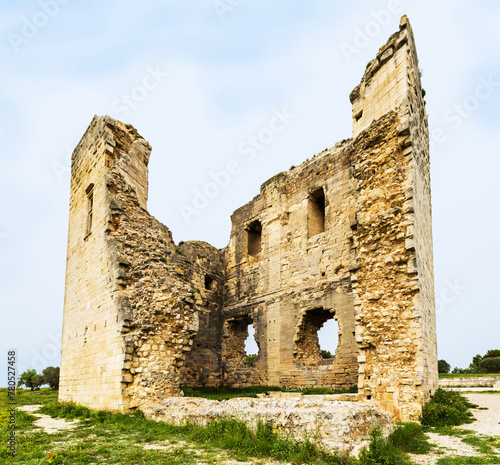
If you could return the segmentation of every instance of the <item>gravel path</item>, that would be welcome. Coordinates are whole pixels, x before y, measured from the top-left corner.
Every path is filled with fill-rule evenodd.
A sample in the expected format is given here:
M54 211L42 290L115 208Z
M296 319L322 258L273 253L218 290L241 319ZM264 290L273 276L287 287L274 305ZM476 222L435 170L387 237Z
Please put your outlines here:
M493 436L500 436L500 394L464 394L471 402L480 406L488 408L487 410L470 409L477 421L467 425L462 426L460 428L472 430L484 435Z
M78 424L78 420L70 421L64 419L52 418L47 415L39 413L33 413L42 407L42 405L26 405L18 408L18 409L29 413L40 418L34 422L34 425L44 430L47 434L51 434L56 433L62 430L72 429Z
M477 421L466 425L461 425L457 428L466 429L488 436L500 436L500 394L464 394L471 402L489 410L470 409ZM429 442L437 446L429 454L423 455L409 454L413 462L422 465L435 465L440 458L451 456L477 456L481 455L475 448L463 442L460 437L449 436L445 436L433 433L426 433L429 439ZM445 454L435 454L438 450Z

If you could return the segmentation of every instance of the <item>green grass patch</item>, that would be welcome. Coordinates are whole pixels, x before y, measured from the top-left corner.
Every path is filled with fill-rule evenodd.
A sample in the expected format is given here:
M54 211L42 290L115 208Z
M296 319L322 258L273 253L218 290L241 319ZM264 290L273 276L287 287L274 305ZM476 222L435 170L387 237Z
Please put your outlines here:
M432 398L423 408L421 421L423 426L456 426L474 421L468 409L477 407L477 405L471 403L462 395L458 392L441 389L438 389Z
M460 391L461 394L500 394L500 390L490 390L486 391L486 390L484 391Z
M194 465L201 462L216 464L221 464L235 458L257 464L270 459L296 464L337 465L373 465L381 463L392 465L408 465L405 452L424 453L429 447L424 440L421 427L413 424L399 425L388 439L384 439L379 431L373 432L368 450L358 460L350 456L350 448L332 453L326 452L315 438L304 438L300 441L293 440L281 432L279 428L269 423L260 422L254 431L240 421L232 419L220 419L204 425L188 424L178 426L146 419L141 411L130 413L115 413L92 410L80 405L66 403L44 402L39 412L55 418L78 419L80 423L73 429L49 435L33 426L34 415L19 411L17 417L17 453L14 459L8 456L5 444L7 439L5 429L1 431L0 463L38 465L42 463L115 464L129 465L136 464L179 464ZM33 404L41 397L28 394L22 398L25 404ZM47 391L46 399L55 398L58 393ZM161 450L144 449L145 445L157 445ZM0 400L0 410L5 408L7 396Z
M427 454L433 446L429 442L421 425L414 423L405 423L398 426L389 437L389 443L393 446L405 452L416 454Z
M184 386L182 388L185 397L199 397L214 400L224 400L241 397L247 397L256 398L258 394L266 394L272 391L289 392L299 392L308 395L334 394L353 393L357 393L357 386L352 386L351 388L343 390L335 390L324 388L293 388L270 386L256 386L241 388L209 387L188 387Z
M369 465L409 465L412 463L403 450L392 443L390 438L385 439L379 429L375 429L372 433L370 439L369 448L361 452L359 459L359 463Z
M465 429L455 428L451 426L441 426L439 427L424 427L424 432L431 432L445 436L450 436L459 437L473 435L476 433L474 431Z
M477 456L458 456L456 457L447 457L441 458L437 461L437 465L476 465L481 464L488 465L486 464L497 465L500 463L498 457L484 456L479 457Z
M474 374L470 373L466 374L450 373L440 373L438 378L465 378L486 377L491 377L500 376L500 373L486 373Z
M70 463L87 464L93 463L130 465L141 464L178 464L193 465L200 463L223 464L233 459L244 460L257 464L273 459L294 464L339 465L411 465L406 453L427 454L431 447L423 433L428 429L412 423L398 425L387 439L377 429L371 435L368 448L356 459L350 455L350 450L327 453L313 436L299 441L293 440L272 424L261 422L254 431L240 421L226 418L210 422L206 425L188 424L178 426L146 419L141 411L130 413L115 413L92 410L80 405L55 402L58 392L47 389L42 396L30 391L22 392L17 398L19 404L42 404L41 412L56 418L80 421L74 429L48 434L34 427L35 416L18 410L16 418L17 424L17 456L13 459L8 455L6 427L0 430L0 463L39 465L43 463L62 464ZM464 441L476 447L483 456L475 458L475 462L460 462L460 457L440 464L445 465L458 465L462 463L500 463L497 455L496 461L488 461L492 456L491 451L498 446L495 438L475 437L473 432L450 427L439 427L431 430L461 436ZM0 412L7 412L7 392L3 389L0 400ZM161 447L159 450L145 449L145 445Z
M477 436L469 436L462 439L462 443L463 442L472 446L476 448L479 453L484 454L493 454L494 452L493 447L497 446L497 442L496 442L495 438L491 437L485 438Z

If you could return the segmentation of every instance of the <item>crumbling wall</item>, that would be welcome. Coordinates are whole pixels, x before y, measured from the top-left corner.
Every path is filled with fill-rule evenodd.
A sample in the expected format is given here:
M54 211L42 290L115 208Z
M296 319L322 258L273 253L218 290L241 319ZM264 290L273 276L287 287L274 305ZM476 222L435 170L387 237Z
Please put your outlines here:
M121 409L133 408L181 394L180 385L234 386L275 385L345 388L357 383L360 401L371 402L402 420L416 419L426 401L437 386L437 364L433 276L428 129L415 45L409 21L403 16L399 29L370 63L361 82L349 96L353 105L353 138L341 142L301 164L266 181L254 199L233 213L229 245L221 251L203 242L174 243L171 232L147 212L147 168L151 147L132 127L108 118L95 118L73 154L69 236L61 368L60 398L99 408ZM321 357L317 331L332 317L338 322L338 346L333 360ZM250 324L254 324L258 353L252 367L246 363L245 342Z
M262 185L260 194L250 202L233 213L230 242L227 248L227 260L228 266L223 314L224 326L229 329L234 322L253 321L260 351L252 369L244 366L242 354L234 358L224 358L224 384L229 385L242 385L255 384L257 379L266 385L349 387L357 383L358 369L357 359L358 351L354 336L354 306L349 271L351 253L348 238L352 233L349 220L353 215L354 201L350 196L352 191L351 142L345 141L291 170L278 174ZM339 343L334 362L326 361L319 356L317 333L321 326L307 318L314 311L337 318L339 326ZM257 257L249 246L249 232L257 222L260 226L260 251ZM243 335L226 330L222 349L228 353L234 344L238 346ZM309 347L315 355L308 356L303 350Z
M220 295L223 254L211 246L204 247L194 244L184 247L185 251L198 251L192 261L183 257L176 248L169 230L146 211L147 191L147 169L150 147L131 126L105 117L95 119L76 151L73 160L72 205L76 205L70 212L70 234L63 336L64 340L60 399L77 401L93 407L117 409L132 408L173 395L180 395L181 371L199 328L200 313L211 309L200 293L200 271L204 272L201 262L206 261L205 269L214 279L213 289L220 289L212 294ZM87 235L84 228L87 182L95 179L92 234ZM88 278L82 283L80 265L85 267ZM88 310L96 304L96 315ZM80 311L87 300L87 312ZM216 372L219 362L216 358L213 362ZM220 352L219 347L213 347L211 352ZM108 384L115 389L109 393ZM210 324L217 326L217 319Z
M222 351L221 346L222 331L221 312L225 273L224 253L207 243L198 241L189 242L182 242L177 246L175 260L185 272L185 279L193 286L197 300L198 324L199 328L197 333L194 337L191 350L186 353L185 361L181 369L181 385L194 386L219 386L221 382Z
M354 145L354 179L357 185L355 220L353 224L353 278L356 319L356 337L360 350L359 390L361 399L373 402L394 414L396 418L417 419L421 411L421 405L435 389L437 381L437 363L432 265L432 232L430 208L430 185L427 123L412 31L407 18L403 16L399 32L393 35L370 64L360 85L352 93L355 138ZM385 111L387 106L393 109L381 116L377 112ZM363 125L359 116L362 112L362 118L368 118ZM377 117L376 121L370 123L369 119Z

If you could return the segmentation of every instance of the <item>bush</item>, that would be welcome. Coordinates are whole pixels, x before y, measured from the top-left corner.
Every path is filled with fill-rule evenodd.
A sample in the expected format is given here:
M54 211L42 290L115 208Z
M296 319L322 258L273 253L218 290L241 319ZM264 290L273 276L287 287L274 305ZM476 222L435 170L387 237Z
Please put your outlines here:
M496 358L500 357L500 349L492 349L487 351L483 358Z
M476 406L468 401L466 398L457 392L438 389L432 398L423 408L421 421L423 426L455 426L467 423L473 422L472 415L468 409Z

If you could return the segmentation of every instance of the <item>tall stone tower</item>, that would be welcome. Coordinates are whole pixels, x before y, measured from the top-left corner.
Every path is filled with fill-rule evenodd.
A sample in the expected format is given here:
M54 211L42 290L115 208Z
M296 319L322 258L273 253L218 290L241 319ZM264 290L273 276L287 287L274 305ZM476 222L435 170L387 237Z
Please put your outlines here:
M438 386L434 297L428 125L413 34L408 19L403 16L399 28L368 65L361 82L350 95L353 112L353 136L288 171L279 173L261 185L259 195L233 213L230 242L222 251L200 241L174 243L170 231L147 212L149 144L131 127L107 117L95 117L73 154L65 304L62 349L60 399L76 401L93 408L131 409L181 393L180 385L276 385L337 388L358 385L358 400L378 406L401 420L418 419L422 406ZM338 322L338 344L334 359L323 359L317 333L329 319ZM252 367L246 362L245 343L250 325L254 325L258 352Z
M436 389L438 380L433 264L429 145L428 124L413 31L405 15L400 21L400 30L392 36L369 65L361 82L350 95L353 111L353 134L356 157L353 166L353 177L357 191L356 208L352 239L353 261L351 276L355 304L356 340L360 349L358 386L364 400L372 399L379 405L401 418L416 418L420 412L420 407Z
M112 237L113 211L119 211L119 206L113 202L113 190L110 184L114 170L135 187L138 204L146 208L148 186L147 175L150 147L130 126L116 124L112 119L95 117L72 155L72 167L65 298L61 365L60 400L67 401L73 400L94 408L122 409L125 405L123 391L126 374L123 370L127 362L127 350L122 332L127 317L119 290L120 270L120 254Z

